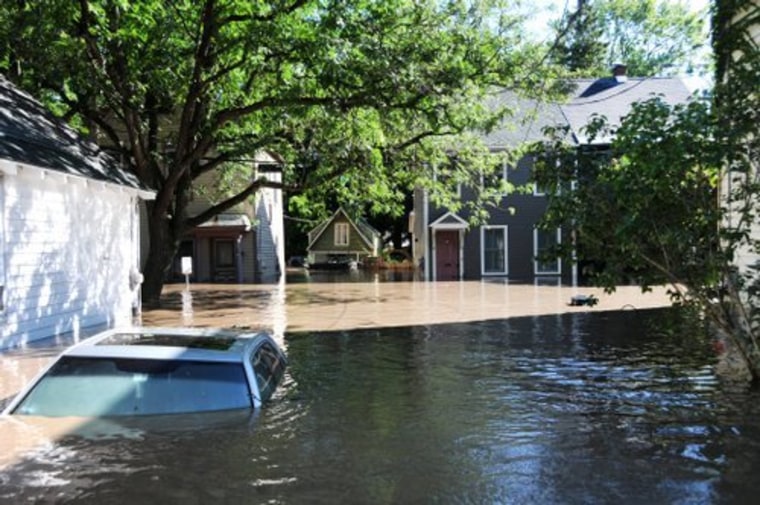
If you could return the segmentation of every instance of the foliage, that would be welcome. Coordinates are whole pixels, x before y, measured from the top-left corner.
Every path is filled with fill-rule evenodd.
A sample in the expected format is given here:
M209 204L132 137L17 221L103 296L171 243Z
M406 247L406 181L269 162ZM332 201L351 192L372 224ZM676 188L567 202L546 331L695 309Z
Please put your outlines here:
M578 150L564 143L564 132L557 130L550 144L539 148L536 174L537 182L547 188L549 207L542 224L550 229L561 226L576 231L577 244L564 243L562 253L570 258L574 248L582 259L595 260L596 272L589 272L596 282L610 289L621 283L636 282L646 288L667 281L675 286L709 284L714 286L718 279L714 269L721 259L717 256L715 234L720 219L715 204L719 165L712 138L714 121L707 103L698 101L672 108L657 97L635 105L615 133L615 138L609 150L587 147ZM596 117L588 129L589 136L608 135L608 123L605 117Z
M581 76L592 77L607 74L611 64L617 62L626 63L630 75L639 76L671 75L684 70L691 71L702 64L698 59L706 37L705 12L691 12L687 2L674 2L662 0L580 0L575 11L566 13L554 26L560 41L556 46L554 60L559 64Z
M611 62L606 54L607 46L603 40L605 29L602 18L595 4L579 0L577 9L572 12L566 11L561 19L555 23L554 28L557 33L556 44L552 56L555 62L572 72L583 75L603 75L598 72L604 64Z
M549 190L548 209L542 226L562 226L576 238L558 251L569 260L589 262L595 266L594 280L609 290L622 283L637 282L645 290L655 284L669 283L674 302L698 310L732 344L754 378L760 378L760 269L760 136L756 127L760 122L760 51L749 30L760 25L758 9L754 8L738 23L736 9L724 15L716 26L719 76L712 101L694 99L688 104L671 107L656 98L637 104L612 133L607 118L596 117L588 127L590 136L615 134L609 150L580 149L567 145L565 131L554 130L547 141L534 147L537 158L536 179Z
M757 84L760 78L760 6L755 2L740 2L733 0L716 1L713 22L714 27L713 40L717 69L715 99L717 122L715 136L722 153L722 173L720 201L723 213L721 225L721 243L730 261L730 268L723 278L723 293L715 310L718 327L731 341L731 345L749 365L754 379L760 379L760 259L760 136L757 131L760 120L760 95Z
M510 15L509 3L498 0L351 0L280 0L269 2L242 0L78 0L18 1L0 5L0 65L13 81L45 100L56 111L119 155L144 184L158 191L156 200L148 203L150 246L145 269L144 302L157 303L165 276L182 236L195 226L247 200L267 181L250 179L241 186L229 183L222 191L203 190L205 195L217 195L208 211L189 216L187 201L203 174L238 168L266 149L285 159L285 189L291 192L290 206L318 213L323 194L332 194L345 205L370 202L373 211L397 213L402 194L415 182L432 179L432 167L446 156L454 137L465 131L492 127L499 118L479 105L485 90L493 86L541 92L551 80L548 69L540 63L540 51L522 40L519 19ZM464 179L491 164L481 161L456 164L456 177Z

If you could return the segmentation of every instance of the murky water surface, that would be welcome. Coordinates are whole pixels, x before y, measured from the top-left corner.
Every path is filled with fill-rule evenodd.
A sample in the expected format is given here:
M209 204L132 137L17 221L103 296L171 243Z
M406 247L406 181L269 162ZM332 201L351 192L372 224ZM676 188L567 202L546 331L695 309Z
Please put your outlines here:
M6 445L27 445L12 458L0 459L0 503L291 503L388 503L578 503L751 503L760 492L760 396L756 391L725 385L714 374L715 358L710 341L690 331L663 331L672 313L661 308L542 315L376 328L286 332L284 340L291 362L286 384L271 403L259 412L232 412L201 416L149 418L129 421L2 419L0 437Z

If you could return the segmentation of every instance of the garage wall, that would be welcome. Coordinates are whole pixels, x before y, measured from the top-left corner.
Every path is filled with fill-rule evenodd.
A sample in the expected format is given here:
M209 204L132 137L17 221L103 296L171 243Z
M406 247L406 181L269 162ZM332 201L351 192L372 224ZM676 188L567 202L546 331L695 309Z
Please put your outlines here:
M0 178L2 218L0 245L4 267L5 287L3 308L0 314L0 348L22 345L30 341L71 332L77 335L87 329L131 323L132 305L137 293L130 288L129 276L131 267L138 264L139 245L132 239L139 221L134 197L119 187L30 168L23 168L13 175L6 174Z

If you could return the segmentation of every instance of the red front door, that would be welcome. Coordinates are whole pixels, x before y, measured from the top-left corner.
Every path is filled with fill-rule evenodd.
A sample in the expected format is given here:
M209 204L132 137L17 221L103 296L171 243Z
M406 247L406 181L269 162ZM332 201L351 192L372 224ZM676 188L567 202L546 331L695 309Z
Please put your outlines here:
M440 230L435 233L436 241L436 280L442 281L459 279L459 232L456 230Z

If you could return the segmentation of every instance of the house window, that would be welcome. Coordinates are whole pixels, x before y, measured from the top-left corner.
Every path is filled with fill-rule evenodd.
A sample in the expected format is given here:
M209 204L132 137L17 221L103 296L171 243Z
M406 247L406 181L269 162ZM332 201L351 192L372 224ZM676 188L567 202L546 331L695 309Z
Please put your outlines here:
M349 246L349 227L348 223L336 223L334 229L334 245L339 246Z
M534 233L535 275L557 275L561 273L561 261L559 257L551 258L544 257L545 254L552 248L560 244L561 240L561 231L558 227L556 230L546 230L535 228Z
M485 226L481 228L481 249L482 275L507 275L507 226Z
M495 167L493 171L486 173L481 172L481 189L491 189L498 190L503 194L507 194L507 188L508 176L507 172L508 168L506 162L504 162L499 167Z
M443 189L451 191L460 199L462 195L462 183L457 182L452 172L436 168L433 173L434 182L441 185Z

